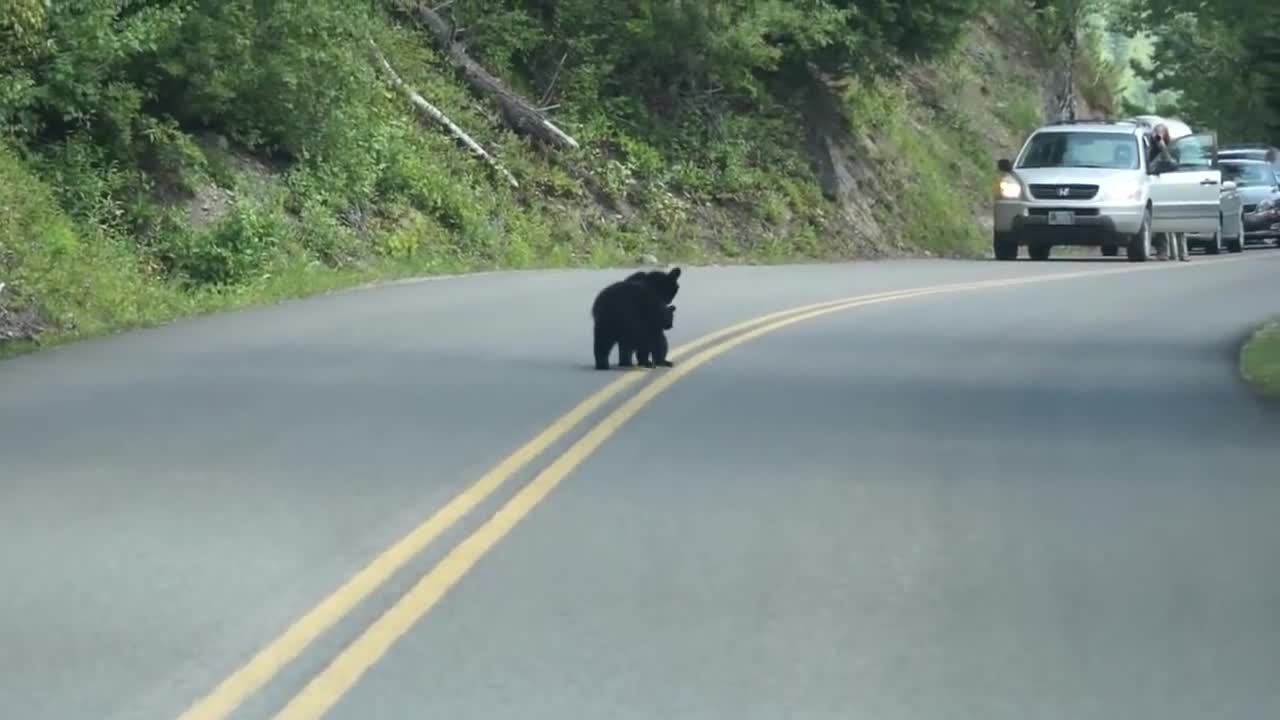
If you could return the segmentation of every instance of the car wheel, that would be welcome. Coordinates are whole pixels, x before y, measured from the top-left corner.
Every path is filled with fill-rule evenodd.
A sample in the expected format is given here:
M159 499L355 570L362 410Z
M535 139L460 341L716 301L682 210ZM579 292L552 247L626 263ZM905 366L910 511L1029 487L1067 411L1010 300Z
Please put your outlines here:
M1028 246L1029 257L1034 261L1046 261L1050 258L1052 245L1048 243L1033 243Z
M1114 245L1105 245L1101 247L1101 252L1104 257L1116 257L1119 253L1119 247Z
M1244 251L1245 245L1243 218L1243 212L1242 209L1237 219L1237 226L1240 233L1226 244L1227 250L1231 253L1240 253Z
M1011 261L1017 259L1019 246L1016 240L1003 234L997 234L993 240L993 250L995 258L1000 261Z
M1218 227L1212 237L1206 242L1205 249L1206 254L1215 255L1219 254L1223 251L1222 232L1222 218L1220 214Z
M1144 215L1142 225L1138 232L1132 235L1127 246L1127 257L1130 262L1144 262L1150 259L1152 251L1151 212L1149 208Z

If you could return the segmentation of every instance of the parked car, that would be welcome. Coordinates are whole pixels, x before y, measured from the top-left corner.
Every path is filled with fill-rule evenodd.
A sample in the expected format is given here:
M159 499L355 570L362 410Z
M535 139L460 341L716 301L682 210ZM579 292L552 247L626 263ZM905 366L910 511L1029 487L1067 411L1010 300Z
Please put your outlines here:
M1263 160L1232 159L1219 161L1224 180L1229 178L1237 185L1242 204L1242 222L1246 242L1269 244L1273 242L1280 244L1280 229L1274 216L1280 203L1280 179L1273 164Z
M1030 134L1014 160L1002 159L996 164L1000 172L994 206L993 251L998 260L1014 260L1024 245L1033 260L1046 260L1055 245L1100 247L1104 255L1115 256L1123 246L1130 261L1141 262L1151 258L1153 233L1201 233L1220 238L1223 228L1222 191L1234 192L1234 183L1223 184L1215 161L1216 135L1210 132L1179 135L1170 149L1177 163L1148 165L1149 130L1146 124L1130 120L1061 122L1042 126Z
M1225 249L1232 253L1239 253L1244 251L1248 238L1245 216L1269 191L1257 185L1275 179L1270 164L1259 160L1220 160L1216 163L1221 172L1223 182L1220 206L1222 221L1220 232L1216 235L1205 233L1188 233L1187 238L1188 248L1201 247L1208 254L1219 254ZM1247 188L1244 183L1252 183Z
M1280 150L1268 144L1262 143L1238 143L1234 144L1224 144L1219 149L1218 156L1220 160L1233 159L1250 159L1263 161L1271 164L1277 174L1280 174Z
M1275 247L1280 247L1280 198L1274 197L1263 201L1252 211L1244 215L1245 228L1247 233L1257 233L1258 239L1270 238Z

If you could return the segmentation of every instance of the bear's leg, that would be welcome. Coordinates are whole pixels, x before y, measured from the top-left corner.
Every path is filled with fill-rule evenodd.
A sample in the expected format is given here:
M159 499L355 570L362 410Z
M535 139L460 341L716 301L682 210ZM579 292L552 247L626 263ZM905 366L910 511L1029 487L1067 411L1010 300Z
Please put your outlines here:
M669 350L669 345L664 333L659 333L657 339L657 344L652 353L652 360L654 364L667 367L673 367L674 363L667 359L667 354Z
M659 327L654 327L635 338L638 358L643 358L638 364L646 368L654 368L656 362L670 367L666 359L667 345L665 335Z
M595 367L598 370L609 370L609 357L616 339L609 333L604 330L599 324L594 327L594 345Z
M636 346L637 365L646 368L653 368L653 350L650 338L645 338L637 341Z
M618 366L626 368L633 367L633 357L636 353L635 349L624 339L618 340L619 358Z

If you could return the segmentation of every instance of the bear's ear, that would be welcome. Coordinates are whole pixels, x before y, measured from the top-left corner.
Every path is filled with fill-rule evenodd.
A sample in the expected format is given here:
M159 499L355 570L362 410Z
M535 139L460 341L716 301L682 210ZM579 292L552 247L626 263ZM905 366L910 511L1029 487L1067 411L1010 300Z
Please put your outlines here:
M682 272L680 267L676 267L668 272L668 276L672 279L677 279L681 276L681 272Z

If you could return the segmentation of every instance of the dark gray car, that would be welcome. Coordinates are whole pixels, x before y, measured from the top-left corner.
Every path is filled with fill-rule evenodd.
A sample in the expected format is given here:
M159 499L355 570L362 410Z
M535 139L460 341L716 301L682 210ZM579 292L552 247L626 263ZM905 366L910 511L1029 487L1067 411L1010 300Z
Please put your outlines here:
M1280 231L1270 219L1271 215L1264 211L1280 203L1280 184L1275 165L1260 159L1248 159L1222 158L1219 163L1223 180L1231 180L1236 183L1243 210L1246 242L1267 244L1280 239Z

